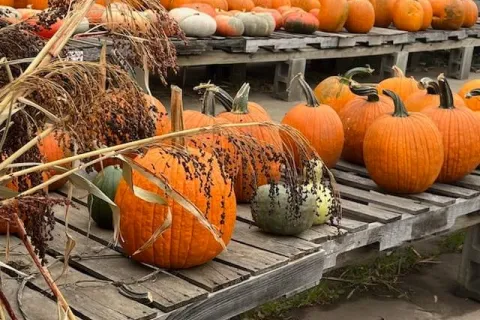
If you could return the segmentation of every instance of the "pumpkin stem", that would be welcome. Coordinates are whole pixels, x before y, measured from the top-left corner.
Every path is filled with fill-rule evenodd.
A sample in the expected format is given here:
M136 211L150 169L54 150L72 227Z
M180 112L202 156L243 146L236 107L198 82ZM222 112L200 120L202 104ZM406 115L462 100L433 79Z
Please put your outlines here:
M418 88L422 90L427 90L427 94L438 95L440 91L439 84L432 79L427 77L423 77L418 83Z
M171 132L176 132L184 130L183 115L183 107L182 90L178 86L172 85L171 88L171 117L172 115L171 124ZM173 144L179 146L185 146L185 141L183 137L177 137L173 139Z
M439 107L443 109L453 109L455 108L453 100L453 95L450 87L443 73L438 76L438 83L440 90L439 92L440 96L440 105Z
M367 74L371 75L374 71L369 65L366 65L366 67L358 67L348 70L344 75L340 77L340 82L344 84L348 85L354 76L358 74Z
M390 90L385 89L384 88L383 93L384 94L392 99L394 103L395 108L394 110L393 117L408 117L409 115L403 102L397 94Z
M213 88L211 89L207 89L204 94L201 108L201 112L206 115L214 117L215 115L215 89Z
M395 64L392 68L394 73L394 77L397 77L404 78L405 76L404 72L398 67Z
M250 86L248 83L244 83L237 93L234 99L232 104L232 108L230 112L238 114L246 114L249 112L248 109L248 98L249 94Z
M291 80L290 85L291 86L294 81L298 81L306 98L307 102L306 101L307 106L312 107L318 107L320 104L317 99L315 95L310 87L307 82L306 82L302 73L299 73ZM291 89L289 87L287 91Z
M192 89L195 91L203 89L214 89L215 96L216 100L222 104L226 111L231 111L233 102L233 98L226 91L219 87L209 82L207 83L202 83Z
M465 97L465 98L470 99L470 98L480 96L480 88L475 88L477 89L473 89L466 94Z
M372 102L378 102L380 99L378 94L378 90L374 87L357 85L350 85L350 89L353 94L360 96L365 96L367 97L367 101Z

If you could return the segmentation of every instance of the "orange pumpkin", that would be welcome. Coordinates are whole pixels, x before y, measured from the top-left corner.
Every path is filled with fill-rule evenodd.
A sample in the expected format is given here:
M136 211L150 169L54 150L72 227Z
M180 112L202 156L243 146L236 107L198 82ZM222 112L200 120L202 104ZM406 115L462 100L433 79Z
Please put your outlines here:
M66 158L71 156L71 149L69 137L65 134L58 130L52 133L39 141L38 148L41 154L44 158L46 162L51 162ZM68 180L68 178L64 178L53 183L49 185L49 190L52 191L60 189ZM47 172L48 177L54 176L57 173L55 169L52 169ZM68 168L72 167L72 163L68 163L63 165L63 167Z
M13 6L13 7L17 9L20 8L27 8L28 4L27 0L13 0ZM8 1L3 0L1 1L0 1L0 5L12 6L12 5L2 4L1 3L10 2L11 4L11 0L6 0Z
M344 108L339 112L339 116L342 122L345 136L345 141L342 153L342 158L349 162L361 165L364 165L363 149L363 145L366 132L372 123L381 116L394 111L394 106L392 100L384 96L379 95L376 89L372 87L352 86L351 90L357 96L346 104Z
M216 14L216 12L214 8L211 5L203 3L193 3L189 4L185 4L180 7L186 7L191 8L209 15L215 18Z
M272 0L253 0L255 7L261 7L266 9L268 8L272 8Z
M423 10L423 21L420 30L424 30L428 29L431 25L433 17L433 12L431 4L429 0L419 0Z
M103 5L98 4L94 4L89 10L86 15L87 18L90 23L94 24L101 23L102 19L102 15L103 15L106 9Z
M367 0L349 0L348 5L348 17L345 24L345 28L348 32L355 33L367 33L373 28L375 20L375 13L373 5Z
M272 8L277 9L284 6L291 6L291 1L289 0L272 0Z
M430 78L422 78L419 82L419 87L427 90L417 92L410 95L405 102L405 106L409 112L418 112L422 111L425 107L432 106L438 106L440 102L439 89L438 84ZM453 96L455 106L465 106L463 99L459 95L454 93Z
M308 12L316 17L318 17L319 13L320 13L320 9L318 8L316 8L311 10Z
M168 205L155 204L138 199L122 177L115 196L115 201L121 212L120 229L123 237L121 244L126 253L135 260L169 269L187 268L206 263L219 254L223 249L210 232L194 215L168 196L160 189L137 171L133 171L132 179L134 185L148 191L156 193L168 201ZM219 233L225 244L229 243L233 230L236 217L235 195L232 191L232 183L230 179L225 177L214 156L194 148L186 148L178 144L170 149L151 148L145 155L134 159L138 164L154 174L162 177L174 189L180 193L195 205L210 223ZM172 94L172 112L176 117L172 122L180 128L182 122L182 104L180 91L176 90ZM153 236L156 229L162 225L171 211L171 226L145 250L137 254L133 255L141 246ZM179 156L179 147L188 153L188 157ZM177 127L172 128L176 132Z
M461 87L458 93L462 99L463 99L467 107L474 111L480 111L480 97L475 95L468 98L467 99L467 94L471 91L475 89L480 88L480 80L475 79L467 82Z
M381 92L386 89L394 92L399 96L402 101L406 101L410 95L424 90L419 88L416 80L412 77L405 77L405 76L402 70L395 66L392 68L394 72L394 77L389 78L382 81L378 85L378 91Z
M310 13L306 12L291 12L285 16L283 23L285 31L292 33L310 34L318 30L318 19Z
M298 104L288 111L282 120L282 124L288 125L299 130L312 145L328 168L334 167L342 152L344 141L344 133L342 123L338 115L330 106L319 103L314 94L302 76L298 77L301 86L306 97L306 102ZM297 151L294 144L289 142L289 139L282 136L286 145L292 148L297 162L298 158Z
M393 13L393 22L395 27L400 30L408 31L413 32L421 30L423 23L423 18L424 14L422 5L420 4L419 0L397 0L394 6Z
M375 17L375 21L374 25L377 27L381 27L386 28L390 26L393 21L393 10L396 0L376 0L374 5Z
M329 32L340 32L343 28L346 21L348 17L348 4L347 0L320 0L320 4L321 8L320 12L318 16L319 24L319 30Z
M34 9L43 10L48 8L48 0L27 0L27 5L32 7L30 8Z
M255 6L253 0L227 0L228 4L228 9L231 10L235 10L246 11L248 12L252 10Z
M478 16L478 8L475 2L471 0L463 0L463 2L465 13L464 21L463 22L462 27L468 28L473 27L476 23Z
M440 90L440 103L423 109L422 113L426 114L435 123L443 137L443 143L445 156L442 169L436 181L444 183L451 183L459 180L474 170L480 162L478 143L480 136L480 123L474 112L467 108L462 106L455 106L451 90L444 76L441 74L438 78L438 83Z
M224 15L217 15L215 18L217 25L216 34L223 36L231 37L240 36L244 33L244 25L242 21L236 17Z
M293 7L297 7L301 8L307 12L313 9L320 9L321 5L319 0L291 0L291 4Z
M204 150L215 155L221 163L225 166L226 170L230 177L235 178L238 171L237 165L239 161L238 155L233 144L228 141L228 138L217 134L203 134L201 135L196 135L194 140L191 140L189 144L194 147ZM225 118L215 117L215 93L211 90L207 90L204 95L201 111L191 110L184 111L184 128L189 129L198 128L221 124L230 123Z
M276 30L281 28L283 25L283 18L281 14L277 10L268 8L258 7L254 7L251 12L267 13L271 14L275 21L276 26L275 27Z
M280 177L279 168L279 163L266 161L264 152L260 150L258 155L254 150L252 156L255 159L247 159L239 166L237 175L235 181L235 194L238 202L249 202L252 198L257 187L261 186L273 181L277 181ZM238 92L233 102L232 109L228 112L220 113L218 117L223 118L232 123L256 122L271 121L271 118L265 113L249 108L248 101L248 96L250 88L249 84L244 84ZM257 142L259 146L268 146L274 151L282 151L282 142L278 130L267 127L252 126L250 127L237 128L238 132L251 137ZM249 155L244 154L240 154L242 158ZM255 163L255 168L252 168L251 162ZM250 164L245 165L246 161Z
M442 2L436 1L436 6L434 9L432 3L433 12L432 27L433 29L448 30L456 30L460 29L464 21L465 15L465 8L462 0L443 0Z
M367 130L364 140L364 147L363 152L366 169L374 182L381 188L388 192L401 194L420 193L425 191L435 182L442 168L444 157L443 143L441 134L433 121L424 114L416 112L408 113L398 95L389 89L382 92L393 99L395 107L394 113L384 115L375 120Z
M360 74L371 74L374 69L359 67L358 68L354 68L348 71L344 75L336 76L332 76L325 79L318 84L314 90L315 95L321 104L325 104L330 106L338 113L345 105L348 102L356 96L349 90L349 85L355 75Z

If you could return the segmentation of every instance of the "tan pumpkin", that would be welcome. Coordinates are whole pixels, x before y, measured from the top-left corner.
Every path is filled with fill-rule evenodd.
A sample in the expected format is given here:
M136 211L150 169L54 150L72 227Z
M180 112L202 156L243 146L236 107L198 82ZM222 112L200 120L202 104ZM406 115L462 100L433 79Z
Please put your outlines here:
M184 31L185 35L195 37L205 37L210 36L214 34L216 30L216 20L209 15L190 8L175 8L168 13L172 18L176 20L180 28Z
M217 26L216 30L216 34L223 36L230 37L241 36L244 32L244 26L243 22L239 19L235 17L224 15L217 15L215 18Z

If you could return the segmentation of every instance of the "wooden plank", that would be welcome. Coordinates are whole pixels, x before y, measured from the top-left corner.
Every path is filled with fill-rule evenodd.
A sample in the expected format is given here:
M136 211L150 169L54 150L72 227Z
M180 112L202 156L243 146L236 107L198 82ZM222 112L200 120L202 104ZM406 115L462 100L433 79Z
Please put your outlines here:
M173 271L177 276L210 292L214 292L236 284L242 282L250 277L250 272L242 270L237 268L213 261L208 262L208 263L195 267L189 269Z
M252 275L257 275L265 273L288 263L288 258L252 247L233 241L231 241L226 250L216 257L217 260L232 266L251 272Z
M316 243L322 243L328 240L336 238L341 236L345 234L347 230L340 229L336 227L324 224L324 225L313 226L309 229L296 236L302 239Z
M257 227L253 226L241 221L237 221L234 232L233 239L238 242L252 246L257 248L284 256L292 260L297 259L307 254L318 251L319 247L312 243L295 237L283 236L278 236L264 232Z
M114 320L143 319L141 320L155 319L159 314L158 310L153 309L121 295L113 284L106 283L70 268L67 275L59 279L64 265L58 261L49 266L49 270L66 299L71 307L76 313L80 314L82 319ZM37 272L25 248L19 239L12 237L11 242L12 253L10 263L15 266L23 266L21 271L28 274ZM42 277L38 276L28 282L46 294L51 295L47 285ZM0 235L0 245L3 251L6 244L6 236ZM0 260L5 261L5 257L3 254ZM30 304L30 301L24 304ZM37 319L36 316L31 319Z
M462 198L468 199L473 198L479 195L480 193L479 191L473 190L468 189L452 185L437 183L436 183L428 190L430 191L439 194L451 197Z
M125 257L119 253L73 230L69 230L69 234L73 237L76 243L72 253L72 258L79 257L80 259L71 259L70 264L76 268L81 270L95 277L123 283L133 282L158 272L158 270L138 263ZM200 288L166 272L161 271L155 275L154 279L143 282L132 287L139 292L149 292L153 295L154 306L165 312L178 308L184 305L204 299L207 295L206 291ZM50 251L55 255L60 257L63 256L65 245L64 225L57 223L56 227L53 232L54 240L49 243Z
M416 214L429 211L429 207L422 204L416 203L416 201L412 200L405 199L393 196L389 196L377 193L373 194L373 193L340 184L336 184L342 196L353 200L365 201L365 202L381 204L381 205L398 209L402 209L406 212Z
M342 199L341 203L343 212L348 216L355 217L367 222L374 222L387 223L401 219L401 215L399 214L384 210L378 209L352 201Z
M344 162L336 166L346 171L351 171L356 173L345 172L334 169L332 171L337 181L346 185L366 190L373 190L386 194L381 190L380 190L373 180L369 179L366 169L355 165ZM455 203L455 198L446 197L425 192L417 194L401 195L398 196L418 200L440 206L446 206Z
M239 284L213 294L206 300L181 310L177 310L165 317L165 320L224 320L232 318L236 315L249 310L261 304L282 296L294 290L320 280L323 272L324 256L323 252L318 252L302 258L258 277L253 277Z
M340 226L344 229L350 232L355 232L367 229L368 227L368 223L344 217L343 216L340 222Z
M472 174L468 175L459 181L458 181L455 183L454 184L458 186L475 190L480 191L480 178L479 176L471 175Z

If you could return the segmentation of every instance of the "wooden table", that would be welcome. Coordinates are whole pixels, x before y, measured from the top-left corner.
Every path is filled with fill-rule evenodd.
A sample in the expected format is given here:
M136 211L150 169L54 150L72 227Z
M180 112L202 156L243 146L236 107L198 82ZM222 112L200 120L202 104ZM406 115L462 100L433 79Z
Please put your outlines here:
M468 78L472 60L474 47L480 46L480 23L471 28L452 31L436 30L430 29L418 32L409 32L397 30L393 28L379 28L375 27L367 34L354 34L346 32L335 33L317 32L310 35L293 34L282 31L276 31L269 37L239 37L229 38L214 36L203 38L188 38L187 45L182 41L172 39L176 47L178 56L178 63L180 67L230 65L236 66L234 74L241 78L245 71L244 65L251 63L272 62L277 64L274 80L274 90L277 96L285 100L299 100L303 97L300 88L293 86L289 92L285 91L294 75L305 72L307 60L369 56L383 56L380 71L383 77L389 77L392 72L391 68L394 64L406 71L409 53L442 50L450 50L450 57L448 66L445 73L449 77L460 79ZM85 60L98 60L99 52L101 46L100 39L92 38L83 38L70 41L68 48L76 51L83 50ZM137 79L141 85L144 80L143 74L138 74Z
M75 190L74 195L77 208L71 208L68 214L69 234L77 241L70 260L68 274L57 281L62 291L79 319L106 320L128 319L209 320L227 319L276 298L300 291L317 284L324 272L336 267L338 256L366 246L375 245L381 251L396 247L403 243L450 230L456 226L464 228L480 222L480 172L475 172L454 185L436 184L425 193L415 195L393 196L380 191L368 176L365 168L341 162L333 171L339 185L344 213L340 229L326 225L315 226L296 237L282 237L265 234L252 224L252 219L248 206L238 205L237 221L233 237L226 251L207 264L187 270L166 271L139 264L122 256L120 248L111 246L112 232L100 229L92 221L90 233L88 229L89 220L84 190ZM27 281L23 293L23 308L31 319L51 320L56 307L42 279L38 277ZM55 212L56 219L55 238L50 244L49 256L50 264L49 268L56 278L64 267L61 260L65 246L65 209L59 207ZM12 237L10 247L10 261L12 266L26 274L35 271L19 240ZM21 282L14 272L3 269L4 287L11 301L15 301ZM133 300L125 295L124 284L132 291L139 293L149 293L150 298ZM5 248L6 238L2 236L0 243ZM61 192L51 196L62 197Z

